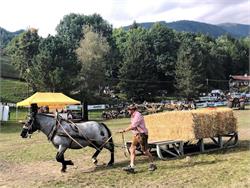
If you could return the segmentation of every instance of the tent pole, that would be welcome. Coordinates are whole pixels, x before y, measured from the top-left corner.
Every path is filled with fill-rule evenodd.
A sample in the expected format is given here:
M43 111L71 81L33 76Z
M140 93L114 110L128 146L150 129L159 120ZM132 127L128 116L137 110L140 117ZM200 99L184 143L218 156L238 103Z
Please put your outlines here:
M18 107L16 105L16 122L17 120Z

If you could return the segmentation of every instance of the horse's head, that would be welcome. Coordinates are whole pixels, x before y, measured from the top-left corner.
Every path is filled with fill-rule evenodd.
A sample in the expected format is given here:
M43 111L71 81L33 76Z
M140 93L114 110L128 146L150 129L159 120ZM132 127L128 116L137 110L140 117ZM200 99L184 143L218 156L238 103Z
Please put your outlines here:
M26 122L25 122L22 130L20 136L22 136L22 138L26 138L38 129L36 123L36 121L35 116L30 116Z
M31 112L30 116L29 116L27 121L25 122L22 130L20 136L24 137L22 138L27 138L29 134L31 134L37 130L38 129L36 123L37 123L36 120L37 108L38 110L37 104L31 104Z

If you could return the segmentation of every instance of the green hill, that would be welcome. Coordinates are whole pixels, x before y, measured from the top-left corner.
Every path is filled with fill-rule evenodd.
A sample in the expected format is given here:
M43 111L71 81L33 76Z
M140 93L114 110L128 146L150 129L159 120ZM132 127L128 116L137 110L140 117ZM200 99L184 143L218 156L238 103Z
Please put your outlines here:
M3 79L4 78L19 79L20 78L19 73L10 62L10 61L9 57L5 56L0 56L0 75Z
M183 31L197 33L201 33L215 37L217 37L227 33L228 32L218 26L210 24L199 22L190 21L182 20L184 21L179 21L175 22L167 23L166 24L168 27L173 29L177 31Z
M217 25L222 28L228 32L228 33L232 33L236 36L240 37L241 36L249 36L250 34L250 25L239 24L231 23L225 23Z
M20 101L26 98L31 95L31 91L28 87L26 82L23 82L18 80L14 80L1 78L0 85L0 91L1 95L0 96L1 102L8 102L15 103Z
M0 28L0 49L4 48L12 39L13 38L23 32L25 30L19 30L15 32L10 32L1 27Z
M245 37L250 36L250 25L237 24L233 23L229 23L216 25L193 21L184 20L180 20L182 21L170 22L168 23L164 21L157 22L167 26L168 27L180 32L182 31L189 32L197 33L201 33L212 36L213 37L217 37L226 34L232 35L230 36L238 38L241 37ZM136 23L140 26L147 29L151 28L154 23L157 23L155 22L145 22L141 23ZM122 27L127 30L133 25L129 25L129 26Z

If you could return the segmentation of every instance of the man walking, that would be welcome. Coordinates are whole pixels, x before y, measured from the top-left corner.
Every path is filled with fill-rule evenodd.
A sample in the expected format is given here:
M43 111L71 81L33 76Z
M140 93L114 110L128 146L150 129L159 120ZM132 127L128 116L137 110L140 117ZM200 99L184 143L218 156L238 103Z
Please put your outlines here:
M139 143L140 144L143 154L147 155L149 159L150 164L148 169L149 171L153 171L157 169L156 165L153 162L153 158L148 148L148 131L145 125L145 122L143 117L141 113L137 111L137 106L133 104L128 107L128 111L131 117L131 123L129 127L123 130L119 131L121 133L126 132L131 130L133 135L133 138L131 146L129 150L130 150L130 165L126 167L123 168L124 171L130 172L134 172L135 166L135 155L136 147Z

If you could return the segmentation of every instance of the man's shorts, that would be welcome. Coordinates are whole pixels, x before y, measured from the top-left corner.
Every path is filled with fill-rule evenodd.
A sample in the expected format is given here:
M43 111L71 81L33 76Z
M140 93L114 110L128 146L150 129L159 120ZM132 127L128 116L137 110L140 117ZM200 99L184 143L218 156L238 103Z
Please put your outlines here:
M148 135L147 135L144 133L138 133L138 134L133 136L132 145L133 146L137 147L140 143L141 149L143 152L147 150L148 148Z

